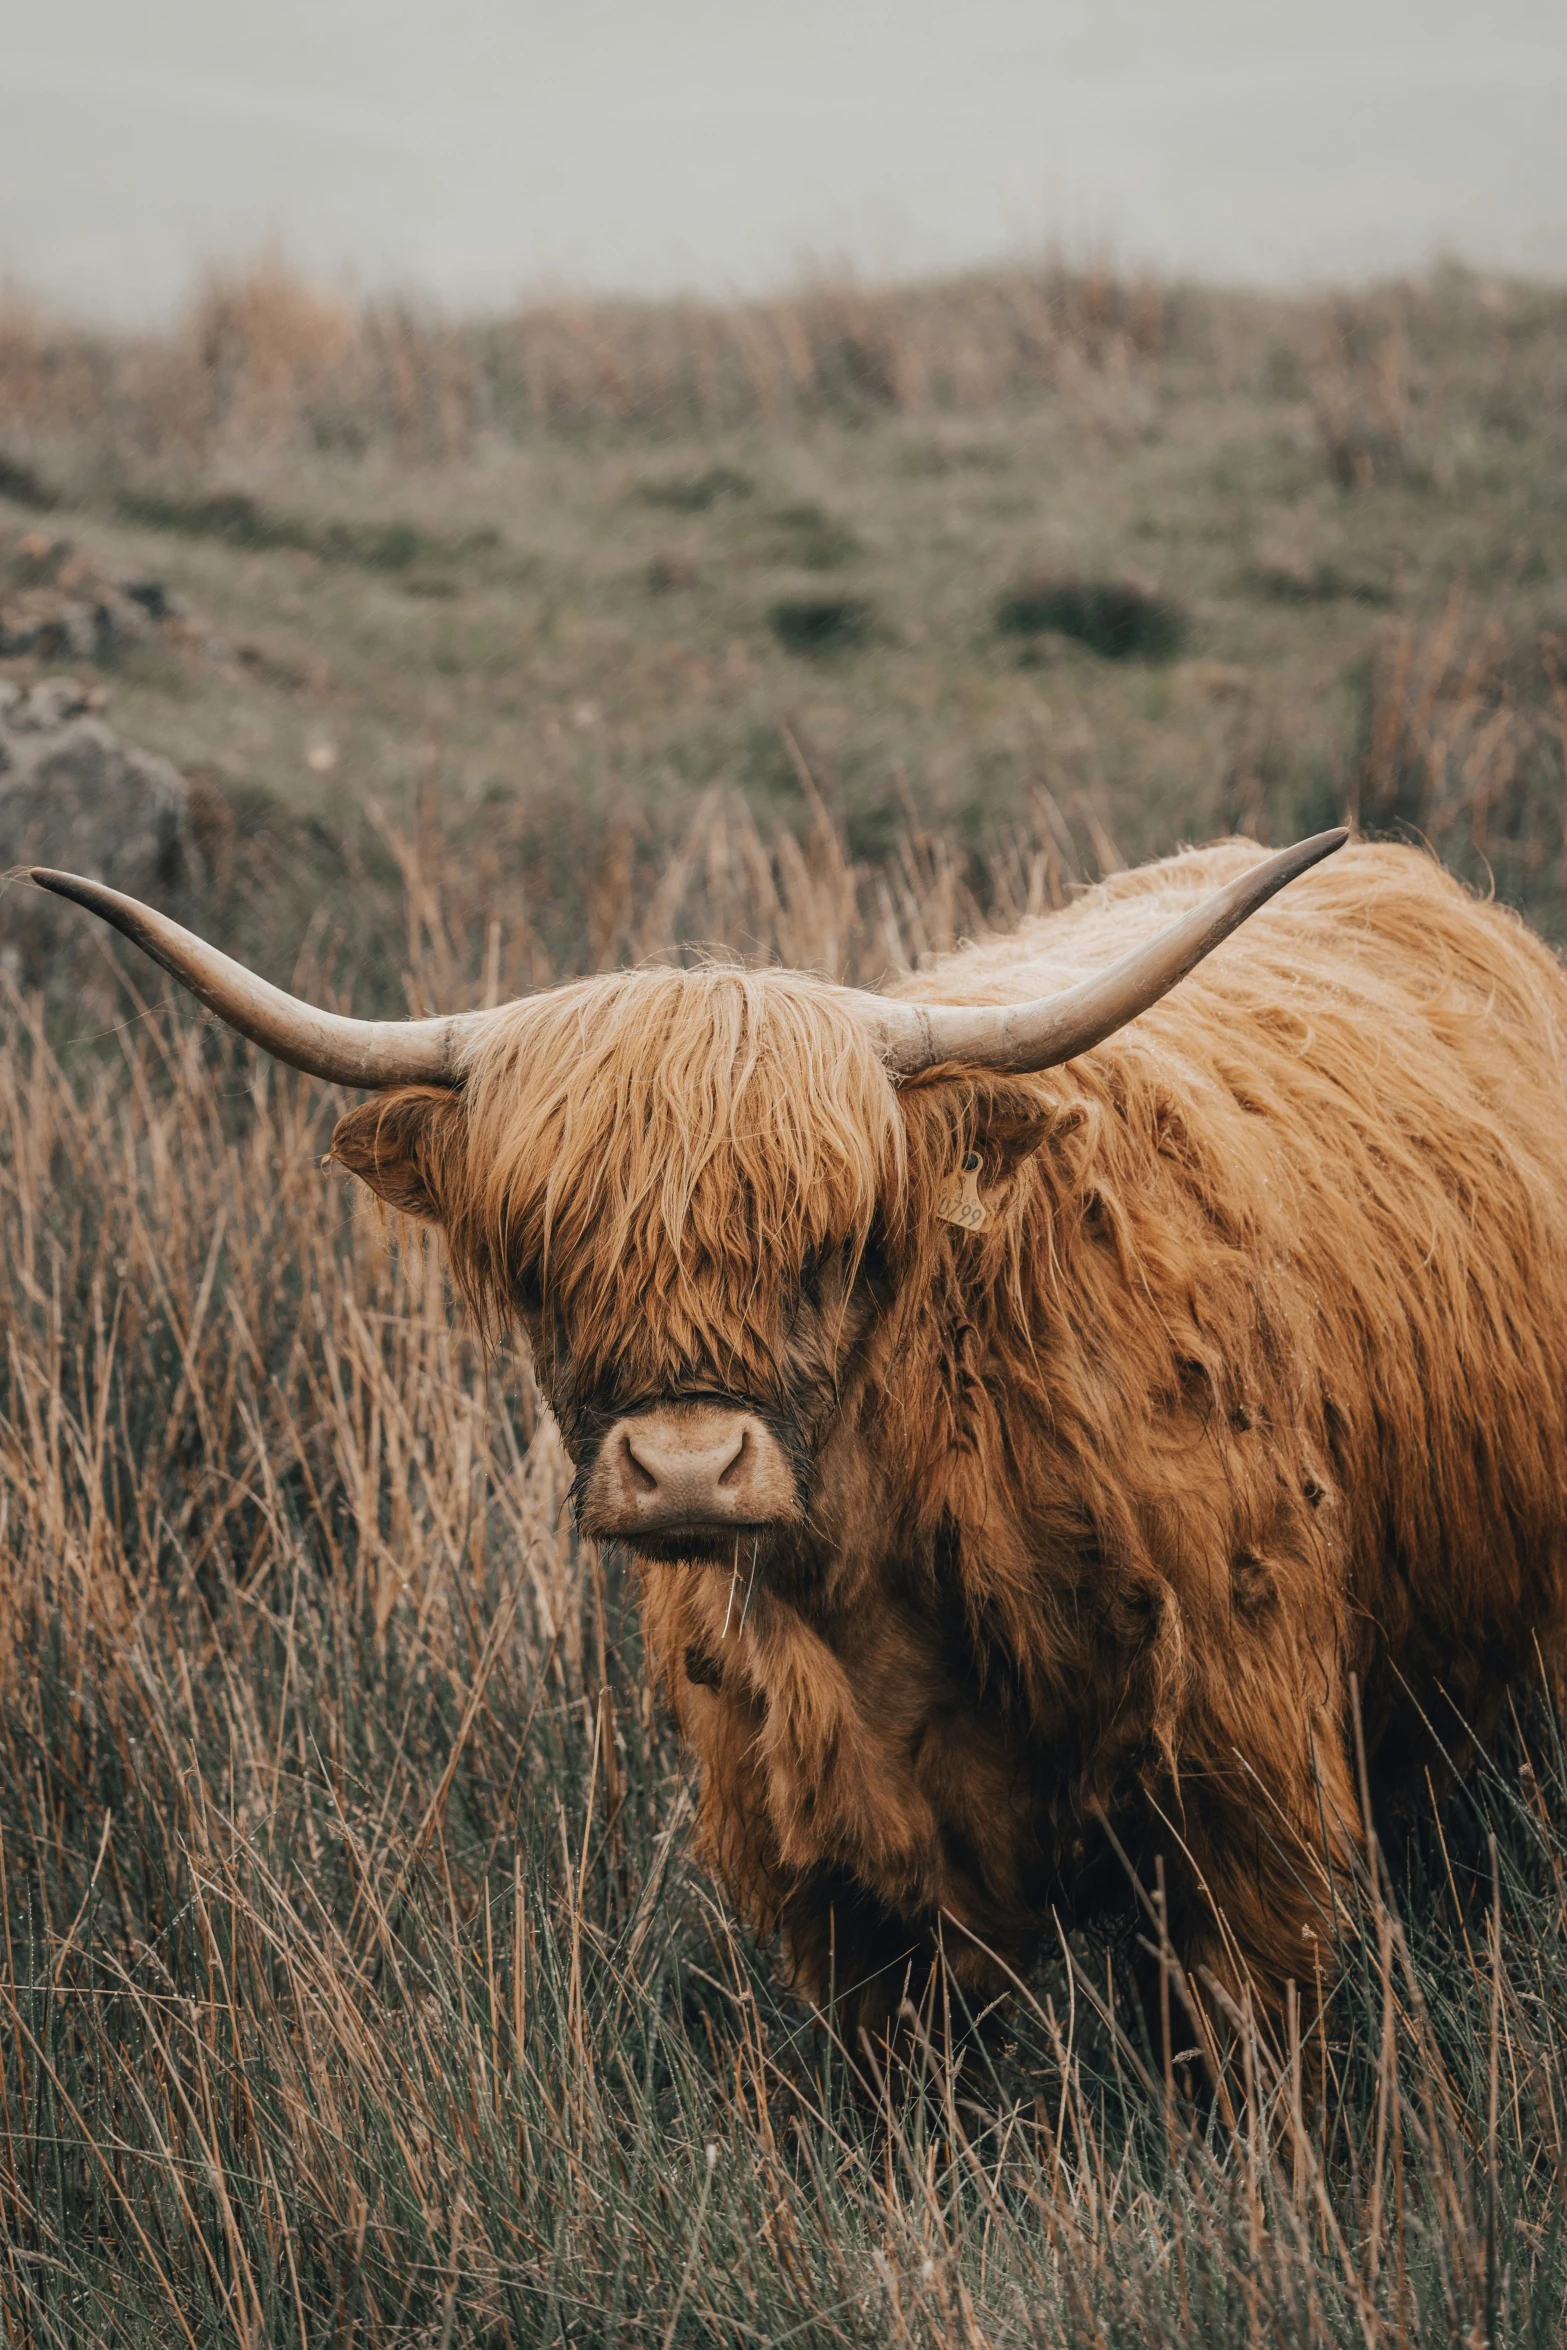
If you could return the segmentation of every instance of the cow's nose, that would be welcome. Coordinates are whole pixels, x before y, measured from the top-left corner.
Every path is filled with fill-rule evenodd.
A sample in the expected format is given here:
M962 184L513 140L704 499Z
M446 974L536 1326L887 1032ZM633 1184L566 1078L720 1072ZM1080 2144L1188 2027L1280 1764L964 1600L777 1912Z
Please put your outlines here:
M703 1535L759 1527L799 1517L795 1478L780 1445L762 1420L752 1413L714 1405L674 1404L654 1408L613 1424L584 1489L584 1529L598 1536L633 1540L642 1534L672 1537L682 1532Z
M661 1498L666 1507L703 1515L716 1504L724 1505L748 1483L756 1449L748 1422L738 1417L720 1423L715 1433L692 1431L654 1419L634 1423L620 1432L623 1482L631 1493L647 1503Z

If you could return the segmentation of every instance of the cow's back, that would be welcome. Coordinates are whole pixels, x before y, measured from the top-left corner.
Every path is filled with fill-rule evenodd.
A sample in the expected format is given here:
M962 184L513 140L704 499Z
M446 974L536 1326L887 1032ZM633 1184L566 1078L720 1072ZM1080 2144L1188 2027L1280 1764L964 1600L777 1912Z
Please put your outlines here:
M1152 1011L1077 1063L1030 1082L1080 1122L1067 1146L1045 1149L1023 1179L1034 1324L1070 1408L1040 1440L1040 1483L1115 1478L1129 1543L1179 1529L1169 1570L1199 1640L1236 1609L1241 1559L1276 1569L1296 1616L1330 1626L1343 1664L1369 1677L1372 1733L1412 1721L1398 1679L1439 1712L1444 1689L1482 1726L1540 1645L1559 1664L1567 1620L1567 984L1556 958L1511 914L1467 895L1426 855L1393 846L1354 845L1280 896ZM1069 910L948 958L903 991L934 1000L1008 1001L1044 994L1104 966L1253 861L1259 851L1237 842L1114 878Z

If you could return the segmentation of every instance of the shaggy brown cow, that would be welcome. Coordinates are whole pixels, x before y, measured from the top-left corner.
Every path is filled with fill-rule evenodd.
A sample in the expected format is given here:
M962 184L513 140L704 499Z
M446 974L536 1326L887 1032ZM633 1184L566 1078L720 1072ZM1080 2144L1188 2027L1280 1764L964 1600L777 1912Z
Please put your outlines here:
M492 1330L520 1316L575 1465L581 1524L638 1552L650 1643L701 1769L705 1849L745 1916L781 1936L799 1988L874 2027L940 1936L959 1979L978 1997L1019 1966L1109 1839L1148 1875L1163 1856L1171 1937L1184 1964L1277 2003L1287 1980L1319 1980L1331 1873L1361 1840L1350 1691L1359 1677L1371 1757L1392 1784L1419 1774L1438 1732L1485 1731L1514 1679L1563 1656L1567 1592L1567 978L1527 929L1409 849L1357 845L1320 867L1166 996L1204 953L1342 835L1274 858L1237 842L1113 878L1063 913L962 952L883 999L783 971L649 969L611 974L452 1023L341 1022L293 1003L162 919L88 882L38 875L121 926L232 1022L302 1068L382 1090L337 1126L335 1156L395 1207L442 1225L464 1296Z

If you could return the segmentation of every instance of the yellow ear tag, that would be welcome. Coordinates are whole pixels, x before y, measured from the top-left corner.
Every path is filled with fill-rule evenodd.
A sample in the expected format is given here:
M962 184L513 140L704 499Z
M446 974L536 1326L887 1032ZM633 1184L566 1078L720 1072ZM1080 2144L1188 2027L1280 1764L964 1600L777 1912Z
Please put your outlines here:
M970 1232L981 1229L987 1221L987 1211L978 1194L977 1175L981 1162L977 1153L969 1152L963 1158L960 1169L949 1177L938 1195L936 1210L937 1217Z

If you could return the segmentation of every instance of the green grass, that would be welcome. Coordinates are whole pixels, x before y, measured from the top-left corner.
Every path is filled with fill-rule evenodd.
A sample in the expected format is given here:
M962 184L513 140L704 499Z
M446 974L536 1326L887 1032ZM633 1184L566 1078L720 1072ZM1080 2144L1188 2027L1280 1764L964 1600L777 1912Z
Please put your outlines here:
M1178 604L1133 582L1082 579L1071 575L1044 574L1020 581L999 600L996 611L997 629L1019 637L1064 636L1075 640L1105 660L1168 661L1179 651L1189 631L1186 616Z
M1172 296L1159 335L1065 321L1032 379L922 378L789 414L698 421L674 398L644 423L523 421L471 437L459 461L397 454L365 410L365 455L322 454L304 430L224 429L186 442L152 415L142 455L110 420L51 439L39 424L10 452L67 500L49 520L101 559L168 579L241 658L133 649L109 678L114 722L232 796L345 825L371 795L402 821L422 787L473 837L560 834L569 854L533 886L554 892L580 864L575 828L634 818L655 858L716 784L742 794L767 831L804 813L777 727L787 717L857 853L883 853L912 809L983 866L1046 787L1065 812L1081 801L1129 857L1243 822L1278 837L1354 801L1373 672L1399 632L1425 645L1457 596L1469 638L1491 631L1521 655L1567 630L1567 311L1559 294L1449 275L1337 304ZM1107 659L1055 632L1037 641L996 624L1001 599L1040 574L1137 587L1185 616L1185 642L1156 663ZM1504 846L1491 825L1470 858L1559 929L1560 874ZM1539 662L1537 684L1513 699L1556 724ZM845 628L784 618L831 604L856 617ZM431 385L462 341L419 346ZM10 529L38 528L38 514L13 505ZM192 535L216 514L244 530ZM324 745L337 754L329 775L308 764Z
M301 516L270 511L248 492L234 491L184 497L145 491L121 491L116 510L130 522L143 524L160 533L214 541L247 552L283 549L374 571L406 572L419 562L461 562L499 547L499 534L492 528L475 530L452 542L403 519L369 523L317 522Z

